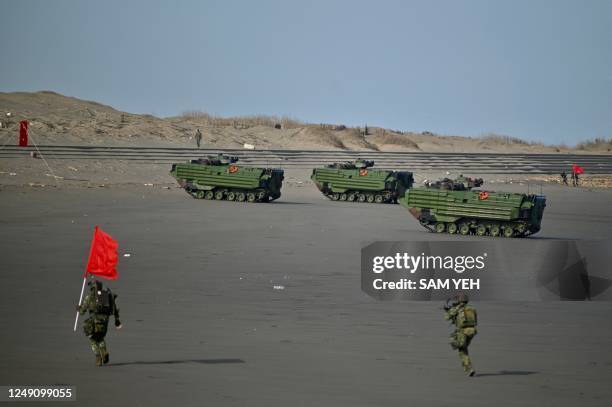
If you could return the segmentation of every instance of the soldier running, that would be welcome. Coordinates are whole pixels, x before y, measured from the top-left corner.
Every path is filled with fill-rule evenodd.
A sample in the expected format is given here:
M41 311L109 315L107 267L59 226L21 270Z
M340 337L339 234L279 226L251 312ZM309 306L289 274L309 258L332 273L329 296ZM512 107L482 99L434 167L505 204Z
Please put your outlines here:
M465 372L470 376L474 376L475 372L472 366L468 351L469 345L476 334L477 318L476 310L468 304L469 300L467 294L460 294L455 297L452 305L448 305L448 301L444 308L445 312L445 319L451 321L455 326L455 330L450 337L450 343L452 348L458 350L459 356Z
M90 340L91 348L95 355L96 359L96 365L100 366L109 362L109 355L104 338L107 332L110 316L114 315L115 325L117 329L121 329L122 325L119 319L119 310L116 305L115 301L117 296L113 294L109 288L104 288L101 281L93 280L88 283L90 287L90 292L85 298L82 304L76 307L81 315L89 311L89 316L84 322L83 326L85 334Z

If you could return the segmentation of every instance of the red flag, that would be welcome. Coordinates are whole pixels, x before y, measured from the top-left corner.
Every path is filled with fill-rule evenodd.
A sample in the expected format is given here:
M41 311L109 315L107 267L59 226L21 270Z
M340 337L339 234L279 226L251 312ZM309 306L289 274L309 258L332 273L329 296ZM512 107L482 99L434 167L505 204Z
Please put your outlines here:
M575 164L573 164L572 167L572 172L578 174L583 174L585 172L583 167L581 167Z
M109 235L104 232L96 225L93 237L89 259L87 265L86 272L100 277L113 280L117 279L118 275L116 270L116 266L118 262L118 255L117 251L118 247L118 243Z
M22 120L24 121L20 121L19 142L19 146L23 147L27 147L28 145L28 121L26 120Z

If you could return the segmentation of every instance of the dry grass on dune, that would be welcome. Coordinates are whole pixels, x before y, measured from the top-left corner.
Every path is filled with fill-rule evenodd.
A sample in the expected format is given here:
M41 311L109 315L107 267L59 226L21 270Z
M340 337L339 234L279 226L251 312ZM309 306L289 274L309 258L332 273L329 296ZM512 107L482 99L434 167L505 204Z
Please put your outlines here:
M412 140L408 134L402 134L386 132L382 132L374 135L375 136L368 137L368 140L376 145L391 145L398 146L410 149L419 150L419 146L416 142Z
M304 127L304 123L298 120L285 116L281 117L265 115L253 115L229 117L224 117L208 114L210 113L199 111L186 111L179 117L200 122L205 125L216 127L225 127L229 126L240 129L248 128L257 126L261 126L273 128L279 124L283 129L292 129Z
M536 147L548 147L553 149L558 152L572 150L599 152L612 152L612 138L596 138L578 143L573 149L564 144L548 145L538 141L528 141L515 137L491 133L478 138L487 144L495 144L505 146Z
M608 152L612 151L612 138L604 139L606 138L594 138L596 139L588 140L580 143L575 147L579 150L594 151L604 151Z
M535 141L527 141L520 138L511 136L498 134L494 133L488 133L478 138L486 143L492 143L500 145L509 146L544 146L543 142Z
M337 135L329 133L324 133L326 134L321 134L319 139L325 144L330 145L337 148L345 150L348 149L346 145L342 140L342 138Z

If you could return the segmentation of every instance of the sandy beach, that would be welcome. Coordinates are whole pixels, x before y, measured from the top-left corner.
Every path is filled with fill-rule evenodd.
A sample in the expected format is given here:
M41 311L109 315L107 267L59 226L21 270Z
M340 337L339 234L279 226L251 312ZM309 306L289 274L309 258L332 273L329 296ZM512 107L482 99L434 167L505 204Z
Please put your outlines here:
M503 398L504 405L542 405L542 400L554 406L603 405L608 396L612 365L608 344L611 333L608 303L586 302L523 303L477 302L481 323L470 352L479 375L471 380L463 375L457 356L446 343L450 328L442 318L441 304L430 302L376 302L360 291L359 248L373 241L449 239L424 231L410 215L398 205L352 204L328 201L311 186L286 185L280 200L266 205L193 200L181 190L135 186L117 186L109 188L3 186L0 192L1 297L3 334L0 345L3 361L0 382L7 384L52 383L77 385L77 405L145 405L149 404L222 405L465 405L489 406ZM97 369L83 331L72 332L75 308L93 225L100 225L120 242L119 280L110 284L117 293L125 329L108 333L111 365ZM611 191L543 187L548 200L542 231L532 239L607 239L612 238ZM100 388L106 389L104 399L95 396Z

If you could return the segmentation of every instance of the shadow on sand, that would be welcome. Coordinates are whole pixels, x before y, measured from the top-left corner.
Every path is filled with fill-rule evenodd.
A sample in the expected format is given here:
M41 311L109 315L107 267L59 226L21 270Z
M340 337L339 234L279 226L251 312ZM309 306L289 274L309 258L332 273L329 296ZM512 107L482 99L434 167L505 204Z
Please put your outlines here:
M278 200L280 201L276 201L270 202L270 204L277 205L311 205L314 203L308 202L302 202L288 201Z
M189 363L212 364L228 364L247 363L241 359L225 358L223 359L194 359L176 360L154 361L136 361L128 362L110 363L109 366L119 366L142 365L163 365L184 364Z
M476 377L500 376L523 376L535 374L537 374L540 372L532 371L515 371L503 370L495 373L478 373L477 372Z
M530 240L537 240L556 241L568 241L577 240L577 238L565 237L552 237L540 236L534 235L536 236L528 236L527 238Z

